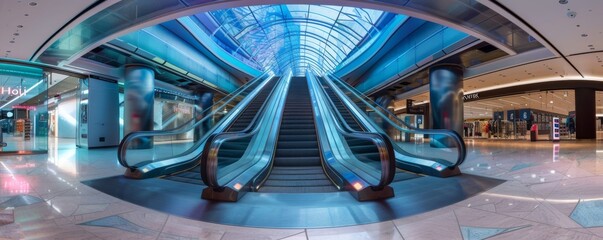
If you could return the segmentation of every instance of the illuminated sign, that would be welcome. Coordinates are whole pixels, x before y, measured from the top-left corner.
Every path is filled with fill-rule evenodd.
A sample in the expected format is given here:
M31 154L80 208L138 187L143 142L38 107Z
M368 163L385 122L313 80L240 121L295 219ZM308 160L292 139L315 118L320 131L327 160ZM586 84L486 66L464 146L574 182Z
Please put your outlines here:
M27 90L26 88L18 88L4 87L0 87L0 95L18 96L22 96L26 94Z
M473 94L468 94L463 96L463 99L464 101L469 100L473 100L478 99L480 98L479 93L471 93Z
M19 109L32 110L36 110L36 106L28 106L16 105L11 107L14 109Z

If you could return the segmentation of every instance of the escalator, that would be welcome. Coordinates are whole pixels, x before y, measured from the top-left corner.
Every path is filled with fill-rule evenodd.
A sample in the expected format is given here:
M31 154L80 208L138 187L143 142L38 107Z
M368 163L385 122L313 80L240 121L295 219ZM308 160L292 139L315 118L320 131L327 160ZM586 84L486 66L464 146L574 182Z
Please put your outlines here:
M259 112L260 109L266 101L274 87L278 81L278 77L274 77L266 85L247 106L224 132L236 132L244 130L248 127ZM219 165L228 165L240 159L246 149L249 142L244 139L238 139L223 144L221 150L218 155L221 160ZM203 184L200 174L200 166L195 166L194 168L164 177L164 179L174 181L196 184Z
M364 139L347 139L347 143L357 159L367 164L372 165L378 164L379 155L379 151L372 141ZM361 132L366 131L349 110L335 93L332 88L325 84L324 79L320 79L324 90L328 97L329 97L347 125L353 130ZM401 174L396 174L393 181L400 181L414 177L412 176ZM396 169L398 173L402 172L400 169Z
M456 132L442 129L418 129L401 120L386 109L381 107L355 89L340 80L333 80L322 78L321 84L340 112L348 125L356 130L366 129L366 131L387 132L392 136L392 129L394 134L424 134L429 136L429 140L415 143L399 142L394 145L397 167L407 171L441 177L454 176L460 174L459 165L463 162L466 155L466 149L461 137ZM358 141L351 143L352 152L362 155L359 159L366 159L375 157L375 153L366 142ZM449 147L432 139L442 139L453 144ZM369 118L367 110L372 112ZM344 100L338 96L344 96ZM339 90L340 94L334 93ZM380 125L374 124L379 121Z
M277 145L272 168L267 179L259 190L259 192L285 192L290 193L333 192L338 190L324 173L321 161L321 155L318 143L311 101L309 94L308 83L304 77L294 77L291 81L286 100L279 132Z
M164 176L192 168L199 164L198 160L202 153L203 146L210 134L214 132L224 132L235 121L238 116L269 82L273 79L272 74L266 72L238 88L210 106L206 106L201 109L195 107L194 116L191 120L175 128L149 131L139 131L128 133L121 141L118 148L118 162L127 169L124 174L127 178L142 179ZM151 148L137 148L134 143L142 141L150 141L159 144L153 144ZM190 134L194 135L192 141L181 141L180 136Z
M254 122L244 131L234 134L214 134L208 139L201 162L203 171L200 177L207 186L203 191L202 198L210 200L227 201L237 201L247 192L278 193L324 193L345 190L358 200L363 201L388 198L393 196L393 189L388 186L395 174L394 156L391 143L380 134L355 132L351 133L343 132L332 114L334 110L325 104L326 95L318 93L316 79L312 77L285 77L283 82L275 87L275 92L263 108L260 120ZM378 149L378 158L370 166L359 161L352 156L348 147L341 144L341 136L352 139L369 139ZM242 155L231 156L235 158L241 156L238 160L231 162L229 156L222 155L222 151L231 152L225 145L243 138L249 143Z

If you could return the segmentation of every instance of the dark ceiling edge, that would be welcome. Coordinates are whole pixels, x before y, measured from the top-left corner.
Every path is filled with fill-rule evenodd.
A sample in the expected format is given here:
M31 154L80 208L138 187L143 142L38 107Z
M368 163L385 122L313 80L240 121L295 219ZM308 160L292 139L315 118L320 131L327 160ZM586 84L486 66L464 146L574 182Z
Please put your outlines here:
M593 89L597 91L603 91L603 83L599 81L585 80L564 80L560 81L551 81L521 85L491 90L476 92L479 96L479 98L472 99L468 99L464 101L465 103L470 102L477 101L494 98L516 95L530 93L546 91L565 90L573 90L583 88Z
M572 62L555 46L545 37L538 31L532 26L522 18L513 12L508 8L496 0L490 0L493 4L499 7L522 23L523 24L536 34L544 41L568 63L580 76L584 78L584 76Z
M63 68L52 65L45 64L36 62L33 62L21 60L0 58L0 63L3 63L17 65L39 68L45 71L53 72L80 78L85 78L89 77L89 75L67 70Z
M42 48L48 44L48 42L68 26L87 12L93 9L102 3L106 1L107 0L98 0L86 8L75 16L62 26L47 39L43 42L43 44L39 46L34 53L29 59L29 61L35 61L34 56L38 55Z

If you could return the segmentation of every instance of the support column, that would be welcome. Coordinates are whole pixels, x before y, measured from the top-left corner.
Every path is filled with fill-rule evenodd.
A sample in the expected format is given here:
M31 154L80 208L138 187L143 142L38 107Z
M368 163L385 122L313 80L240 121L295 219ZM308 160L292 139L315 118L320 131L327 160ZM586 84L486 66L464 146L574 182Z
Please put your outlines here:
M455 64L441 64L429 68L430 87L431 123L433 129L448 129L456 131L462 137L464 119L463 108L463 66ZM450 147L455 146L452 139L437 135L431 136L431 147Z
M125 67L125 79L124 92L125 96L124 109L124 135L137 131L149 131L153 130L153 116L154 94L154 70L150 67L143 65L132 64ZM133 148L141 149L152 148L153 144L153 140L152 136L147 138L139 138L132 142L130 146Z
M596 104L595 89L579 88L575 90L576 116L575 122L576 134L576 139L596 139Z

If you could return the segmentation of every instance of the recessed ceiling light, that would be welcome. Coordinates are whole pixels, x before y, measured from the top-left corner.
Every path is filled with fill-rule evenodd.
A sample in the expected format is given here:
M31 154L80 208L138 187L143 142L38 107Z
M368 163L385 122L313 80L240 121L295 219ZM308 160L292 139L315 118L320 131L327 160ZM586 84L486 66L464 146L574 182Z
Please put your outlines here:
M562 4L567 4L568 2L568 0L559 0L559 3Z
M19 36L19 33L13 33L14 36Z
M15 41L11 41L13 40L9 41L9 43L15 43Z
M30 2L29 5L32 6L37 6L37 2Z
M23 28L23 25L17 25L17 28Z
M580 35L583 37L587 37L589 35L585 33L584 33Z

